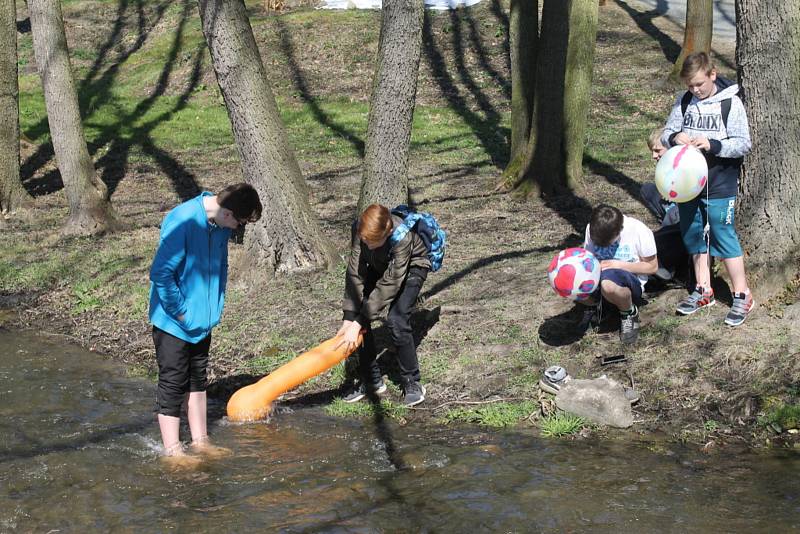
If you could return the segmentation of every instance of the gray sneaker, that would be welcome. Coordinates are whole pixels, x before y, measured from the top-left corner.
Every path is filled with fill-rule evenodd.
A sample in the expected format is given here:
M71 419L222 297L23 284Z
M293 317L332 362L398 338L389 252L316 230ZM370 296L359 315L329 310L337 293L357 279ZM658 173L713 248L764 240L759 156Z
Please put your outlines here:
M425 400L426 388L418 382L411 382L405 386L403 404L408 407L414 406L424 401Z
M731 308L727 314L724 323L730 326L739 326L744 322L747 316L755 306L755 302L751 295L746 293L733 293L733 303Z
M697 286L692 293L685 298L677 305L676 310L679 313L683 315L690 315L703 308L713 306L715 303L714 292L710 289L705 290L699 286Z
M342 400L347 403L354 403L359 401L366 397L368 393L365 385L363 382L359 382L354 386L352 390L342 397ZM387 386L382 380L379 382L371 385L370 388L376 395L384 394L387 390Z
M619 335L622 343L628 345L635 343L638 340L640 323L638 307L634 307L634 312L626 315L620 314L620 322L621 320Z

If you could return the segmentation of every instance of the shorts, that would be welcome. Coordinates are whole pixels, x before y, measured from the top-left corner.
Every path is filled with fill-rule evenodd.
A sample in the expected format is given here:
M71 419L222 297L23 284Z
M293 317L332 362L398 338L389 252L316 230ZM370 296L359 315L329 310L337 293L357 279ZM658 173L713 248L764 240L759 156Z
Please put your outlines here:
M705 222L708 221L710 229L710 254L715 257L724 258L734 258L742 256L742 251L735 228L735 209L736 197L718 198L707 199L701 196L690 201L678 204L680 219L681 235L688 253L692 255L709 252L704 235Z
M187 393L205 391L207 384L207 367L211 335L197 343L191 343L178 338L154 326L153 335L159 371L157 391L157 408L159 414L176 417L180 416L181 408Z
M606 269L601 271L600 283L606 280L610 281L619 286L627 288L631 291L632 301L635 304L640 304L642 301L642 285L641 281L637 275L623 269ZM604 304L612 305L604 300Z

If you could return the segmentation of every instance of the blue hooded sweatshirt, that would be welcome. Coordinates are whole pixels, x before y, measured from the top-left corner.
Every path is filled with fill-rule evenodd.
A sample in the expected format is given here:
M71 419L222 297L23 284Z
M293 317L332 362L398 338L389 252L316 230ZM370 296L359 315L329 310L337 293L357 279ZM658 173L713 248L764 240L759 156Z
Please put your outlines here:
M208 191L177 206L168 213L162 222L159 245L150 272L151 285L149 319L154 326L178 338L191 343L202 341L219 322L224 303L228 264L228 241L232 230L217 226L209 221L203 203L203 197L212 196ZM180 322L178 316L184 316Z

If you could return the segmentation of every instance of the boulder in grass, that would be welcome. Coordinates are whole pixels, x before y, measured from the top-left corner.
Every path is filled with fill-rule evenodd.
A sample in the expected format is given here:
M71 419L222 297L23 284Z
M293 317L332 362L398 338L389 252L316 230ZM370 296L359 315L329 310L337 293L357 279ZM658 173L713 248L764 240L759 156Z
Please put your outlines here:
M614 380L604 377L588 380L574 379L565 384L558 392L555 398L557 407L562 410L579 416L593 423L621 428L626 428L632 426L633 420L630 400L626 395L623 386Z

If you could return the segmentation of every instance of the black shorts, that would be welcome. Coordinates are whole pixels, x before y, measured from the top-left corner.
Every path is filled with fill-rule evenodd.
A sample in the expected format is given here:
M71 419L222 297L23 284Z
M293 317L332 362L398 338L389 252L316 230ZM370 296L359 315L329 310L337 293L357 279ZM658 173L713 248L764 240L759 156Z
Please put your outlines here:
M153 337L159 370L157 393L158 413L169 416L179 417L182 405L187 393L205 391L207 383L207 367L211 335L197 343L189 343L153 326Z

